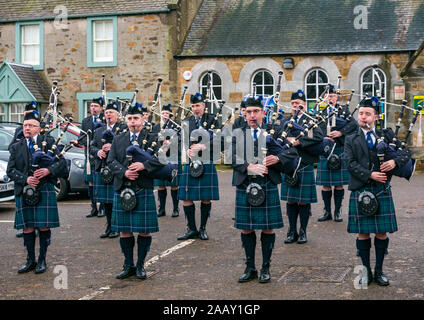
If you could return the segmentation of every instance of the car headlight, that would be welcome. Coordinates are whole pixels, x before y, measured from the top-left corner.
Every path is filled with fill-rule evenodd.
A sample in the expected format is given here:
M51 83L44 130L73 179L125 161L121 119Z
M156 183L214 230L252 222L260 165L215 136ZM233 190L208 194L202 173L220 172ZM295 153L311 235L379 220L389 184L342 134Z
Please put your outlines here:
M73 159L72 161L74 165L81 169L85 168L84 167L84 163L83 160L79 159Z

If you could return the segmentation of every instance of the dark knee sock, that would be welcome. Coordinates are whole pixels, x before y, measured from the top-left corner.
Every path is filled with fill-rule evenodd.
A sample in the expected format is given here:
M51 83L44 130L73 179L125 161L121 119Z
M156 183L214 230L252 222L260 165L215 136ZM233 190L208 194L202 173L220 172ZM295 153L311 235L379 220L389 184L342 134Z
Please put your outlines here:
M242 248L243 247L244 248L246 257L246 266L255 269L255 259L256 239L256 234L257 233L253 232L248 234L241 233Z
M210 216L211 207L211 203L205 204L206 203L201 203L201 222L200 227L204 229L206 226L207 221Z
M340 212L341 206L342 206L342 202L344 197L344 189L338 190L339 189L335 189L334 192L334 196L335 212Z
M144 266L145 259L147 255L147 254L150 250L151 243L152 241L152 237L150 236L145 237L138 235L137 239L137 243L138 247L137 248L138 254L138 258L137 265L142 266Z
M184 206L184 211L187 221L187 225L189 229L193 231L197 231L195 220L195 206L194 204L189 206Z
M107 224L108 228L111 228L111 222L112 214L113 204L107 203L104 204L105 213L107 220Z
M27 250L27 258L32 261L35 262L35 240L36 238L35 231L34 231L30 233L25 233L23 234L24 244Z
M122 238L121 236L120 240L120 244L123 255L124 253L125 259L125 265L134 266L133 251L133 249L135 245L135 239L133 235L132 237Z
M179 200L178 197L178 189L174 190L171 189L171 194L173 203L173 207L174 211L178 209Z
M167 194L167 190L166 189L162 190L159 189L158 191L158 195L159 201L160 209L165 210Z
M382 270L383 266L384 257L386 253L389 243L389 237L384 240L379 239L375 236L374 241L376 260L375 269L378 270Z
M297 220L299 207L297 203L291 204L287 203L286 206L287 214L289 222L290 228L290 230L296 231L297 233Z
M262 267L269 267L270 261L271 263L272 249L274 248L275 240L275 233L271 234L263 233L261 233L261 237L262 251L263 260Z
M299 211L300 223L301 227L305 232L307 227L310 215L311 204L308 204L304 205L299 205Z
M88 194L91 201L92 207L97 209L97 204L94 197L94 187L92 186L88 186Z
M331 212L331 206L332 190L328 191L326 191L322 190L322 196L324 203L325 211L332 213Z
M371 239L361 240L357 239L356 241L356 245L359 253L359 255L362 261L362 263L367 269L369 271L371 270L370 263L370 253L371 243Z
M50 245L51 241L51 231L50 229L48 230L39 232L40 249L39 256L38 260L43 260L46 258L47 248Z

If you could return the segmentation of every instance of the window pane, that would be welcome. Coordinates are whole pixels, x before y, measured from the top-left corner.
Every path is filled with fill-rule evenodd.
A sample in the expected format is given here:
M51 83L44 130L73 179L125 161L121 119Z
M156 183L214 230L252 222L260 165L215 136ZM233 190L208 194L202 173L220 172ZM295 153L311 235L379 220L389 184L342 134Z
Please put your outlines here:
M306 82L309 84L314 84L316 81L316 71L313 71L309 73L307 77Z
M363 85L363 93L364 97L367 93L371 96L373 93L372 94L373 88L371 87L374 87L370 84L367 84Z
M328 83L328 79L326 74L322 71L319 71L318 74L318 83L323 83L327 84Z
M259 95L263 95L263 87L261 86L257 86L256 89L256 94Z
M372 69L370 69L363 74L363 80L361 81L365 82L370 83L372 82Z
M308 99L316 99L317 95L316 97L316 86L314 85L310 85L312 86L307 86L307 90L306 94Z
M113 43L112 41L108 41L104 43L105 47L105 58L108 60L112 61L113 59Z
M112 20L109 20L104 22L104 40L113 40L113 24Z
M29 25L27 26L22 26L22 44L39 44L39 25Z
M274 83L274 81L272 75L268 72L264 72L264 84L273 85Z
M218 74L214 73L211 75L213 75L212 79L213 77L212 83L213 81L213 85L221 85L221 79Z
M265 95L273 95L274 93L274 87L272 86L265 86L265 90L263 91L265 91Z
M222 98L222 89L219 85L219 87L214 87L213 90L214 88L214 92L216 99L221 100Z
M263 74L264 73L260 72L256 74L253 80L253 82L257 84L257 86L260 86L263 82Z
M96 21L93 23L94 31L94 40L102 40L105 38L104 31L104 26L103 21Z

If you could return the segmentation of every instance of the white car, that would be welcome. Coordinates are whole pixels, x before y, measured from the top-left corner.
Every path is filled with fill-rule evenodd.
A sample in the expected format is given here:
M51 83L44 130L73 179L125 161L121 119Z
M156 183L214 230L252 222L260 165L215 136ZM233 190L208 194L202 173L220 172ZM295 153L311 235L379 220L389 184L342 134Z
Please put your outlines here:
M7 162L2 160L0 160L0 202L9 201L14 199L14 182L10 180L10 179L6 174L7 166Z

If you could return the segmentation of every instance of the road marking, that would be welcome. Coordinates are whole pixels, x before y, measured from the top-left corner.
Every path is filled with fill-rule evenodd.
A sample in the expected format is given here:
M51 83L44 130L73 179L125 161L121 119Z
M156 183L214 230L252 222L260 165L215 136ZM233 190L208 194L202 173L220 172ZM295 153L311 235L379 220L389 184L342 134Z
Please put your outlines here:
M14 223L14 221L4 220L0 220L0 223Z
M177 250L182 248L191 244L196 240L194 239L190 239L185 241L166 250L158 255L155 256L148 260L145 264L145 268L152 265L157 262L161 259L174 252ZM90 300L106 291L111 289L111 285L108 285L97 290L92 293L85 296L77 300Z

